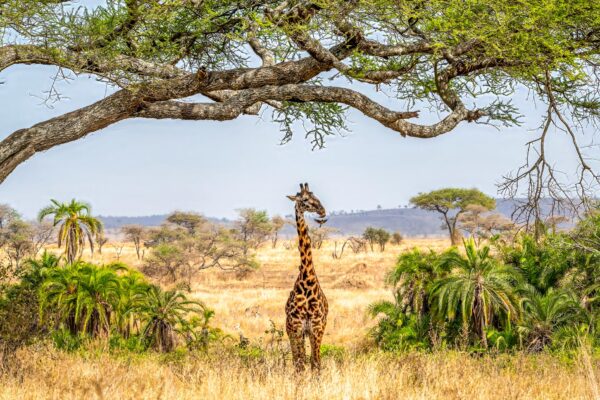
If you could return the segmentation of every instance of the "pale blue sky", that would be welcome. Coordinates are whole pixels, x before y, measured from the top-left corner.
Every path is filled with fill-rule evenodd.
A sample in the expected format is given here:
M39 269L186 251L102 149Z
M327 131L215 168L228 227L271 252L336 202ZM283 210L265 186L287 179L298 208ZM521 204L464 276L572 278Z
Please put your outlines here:
M230 122L128 120L95 133L81 140L55 148L34 157L22 165L0 185L0 202L11 204L27 217L31 217L52 198L63 200L74 198L90 201L98 215L143 215L165 213L176 209L195 210L210 216L233 217L237 208L250 207L265 209L272 213L290 214L293 208L285 196L295 191L299 182L307 181L329 210L371 209L380 204L385 208L404 204L416 193L446 186L477 187L492 195L496 194L496 184L504 174L520 165L525 157L524 144L537 133L528 131L539 123L539 111L524 92L516 102L529 117L524 127L497 130L487 126L463 123L455 131L435 139L423 140L404 138L356 112L349 112L350 133L345 137L329 138L326 149L314 151L300 129L291 144L280 146L279 126L269 121L270 111L261 118L246 116ZM72 81L59 83L60 92L67 98L50 108L41 104L40 96L49 88L56 70L50 67L34 66L14 66L0 74L0 102L0 139L13 131L91 103L111 92L105 85L88 76L81 76ZM550 147L559 155L568 143L563 135L552 142ZM388 106L398 109L402 107L367 88L363 93L383 100ZM562 167L568 169L575 165L567 162Z

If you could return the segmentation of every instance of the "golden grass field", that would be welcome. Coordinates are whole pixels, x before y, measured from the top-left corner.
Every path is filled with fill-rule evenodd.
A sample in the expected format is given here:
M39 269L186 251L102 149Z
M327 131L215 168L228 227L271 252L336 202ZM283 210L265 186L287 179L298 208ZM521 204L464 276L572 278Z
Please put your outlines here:
M588 350L571 360L562 360L552 355L501 355L478 358L459 352L443 352L428 354L389 355L373 350L366 352L368 328L375 322L365 314L367 306L375 300L391 299L391 291L383 283L384 274L392 267L399 251L416 246L440 249L448 247L448 241L441 239L414 239L400 246L389 246L383 254L377 251L359 254L345 253L341 261L331 258L333 243L327 243L315 253L315 263L321 284L329 300L330 308L325 344L343 346L347 351L341 359L325 358L321 376L294 376L289 360L278 357L247 360L224 350L217 350L209 356L192 354L156 355L108 354L103 343L98 343L83 355L60 352L45 344L22 349L14 357L12 367L0 373L0 399L265 399L600 399L598 384L600 365ZM260 269L241 279L231 273L214 270L200 272L193 282L191 297L202 301L217 312L212 325L221 328L236 340L241 333L253 343L269 346L269 336L265 332L273 323L283 329L285 300L296 277L299 258L296 248L286 249L280 245L275 250L267 246L259 250ZM115 259L115 249L105 245L102 256L95 254L94 262L107 262ZM139 265L130 246L123 249L120 260L134 266Z
M231 334L237 335L242 334L251 339L259 339L270 326L271 319L280 329L284 327L285 316L284 307L297 275L300 260L298 250L288 241L284 241L290 249L286 249L281 241L275 249L266 244L258 251L257 259L262 267L243 278L238 278L235 273L212 270L200 271L193 280L191 298L201 301L217 312L213 324ZM330 308L327 329L324 343L348 346L352 347L364 340L366 329L374 322L366 314L367 305L377 300L392 299L391 290L384 285L384 276L393 266L399 252L414 247L430 248L438 250L449 246L449 239L411 239L399 246L387 246L385 253L377 251L355 254L346 249L341 260L333 259L334 242L326 242L321 249L313 250L314 261L320 283L328 299ZM127 246L122 251L120 260L132 266L139 266L133 247ZM104 247L102 256L95 254L94 261L106 263L116 259L115 249L109 245Z

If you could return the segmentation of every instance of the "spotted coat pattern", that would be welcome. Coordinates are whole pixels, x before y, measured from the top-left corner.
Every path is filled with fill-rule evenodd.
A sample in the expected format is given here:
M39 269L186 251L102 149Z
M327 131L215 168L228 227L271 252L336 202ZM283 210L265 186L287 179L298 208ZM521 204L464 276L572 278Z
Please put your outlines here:
M299 269L299 273L286 305L286 330L290 341L294 365L297 371L304 370L305 358L305 337L308 336L311 346L311 366L313 370L319 370L321 366L320 349L327 321L328 303L319 283L313 263L311 247L311 241L304 215L304 210L301 203L296 201L296 222L299 240L299 249L301 257L301 263Z

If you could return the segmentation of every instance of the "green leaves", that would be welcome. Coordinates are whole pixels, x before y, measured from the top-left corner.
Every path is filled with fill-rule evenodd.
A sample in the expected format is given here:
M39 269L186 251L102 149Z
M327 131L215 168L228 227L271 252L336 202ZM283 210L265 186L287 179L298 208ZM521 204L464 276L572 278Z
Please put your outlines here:
M458 211L463 210L469 205L479 205L489 209L495 208L495 200L476 189L446 188L426 193L422 193L412 198L409 202L420 208L436 211L441 210L446 211L454 210Z
M38 287L40 315L54 321L54 328L63 331L60 336L67 332L71 335L92 337L116 335L128 340L132 335L138 335L146 344L160 351L169 351L173 350L183 332L189 333L193 331L188 324L188 316L193 315L202 316L204 320L203 327L207 327L209 321L213 314L200 302L188 300L183 293L176 291L163 291L160 287L149 284L143 275L138 272L130 270L122 264L96 265L84 262L77 262L73 264L60 265L57 259L46 255L41 260L30 263L38 270L41 277Z
M69 263L73 263L82 254L86 239L92 252L94 248L94 237L102 232L102 224L100 220L91 216L91 207L89 204L72 199L70 203L61 203L56 200L52 199L50 205L44 208L39 212L38 216L39 222L48 216L53 215L53 226L60 226L58 233L58 246L61 247L64 243L66 258Z
M295 102L284 102L282 107L274 109L273 114L273 120L280 124L280 128L284 135L281 141L282 145L292 140L294 133L294 127L298 124L302 127L305 132L305 137L309 139L313 150L325 148L326 137L341 134L348 130L345 119L345 115L347 108L335 103Z
M149 340L150 345L159 351L164 352L168 352L173 350L176 343L176 339L175 335L179 329L184 329L188 324L184 317L189 313L194 313L203 314L207 323L212 315L205 313L206 309L201 303L194 301L189 301L182 293L174 291L163 291L159 286L151 286L147 293L147 299L137 309L147 322L142 331L143 336Z
M598 343L598 305L600 282L598 250L600 246L597 233L600 222L596 212L592 212L570 234L560 233L548 234L536 240L528 234L521 234L510 244L494 243L493 249L487 245L476 246L474 239L465 240L463 249L452 248L444 253L426 252L415 249L401 254L394 269L386 276L386 282L394 287L395 301L374 303L369 309L370 316L383 315L373 332L381 347L392 349L402 348L408 327L414 328L426 320L429 325L427 333L416 337L430 348L442 346L486 348L493 347L499 350L518 348L530 352L557 349L576 348L582 337L587 337Z
M482 336L485 329L501 312L516 318L520 314L515 289L521 278L517 270L512 267L504 265L491 256L489 247L476 248L474 241L471 239L465 242L465 256L450 252L446 258L445 263L452 272L449 276L436 282L431 289L431 294L436 300L434 304L437 311L443 316L451 320L460 315L464 324L470 326Z

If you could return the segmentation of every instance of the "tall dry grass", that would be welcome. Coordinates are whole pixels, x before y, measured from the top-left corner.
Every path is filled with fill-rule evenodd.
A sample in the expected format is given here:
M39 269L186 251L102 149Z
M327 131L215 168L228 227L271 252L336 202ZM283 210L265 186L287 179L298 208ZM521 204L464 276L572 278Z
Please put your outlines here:
M9 359L8 367L0 371L0 399L315 399L598 399L598 361L585 347L579 358L571 363L549 355L507 355L476 357L454 352L427 354L390 355L377 352L362 353L368 329L375 322L366 316L366 307L373 301L391 297L391 289L384 286L384 276L393 266L400 251L416 246L444 249L449 242L441 240L410 240L401 246L391 246L384 252L348 253L340 260L332 259L333 243L326 243L322 249L315 251L315 263L319 278L330 304L330 314L324 344L342 346L348 350L341 360L326 356L322 374L317 378L309 374L298 377L293 374L288 355L285 359L273 356L241 356L232 349L208 357L196 354L160 356L155 354L110 354L101 344L82 353L68 354L43 345L21 349ZM212 324L232 335L234 344L241 333L253 343L268 348L271 320L281 329L285 318L283 307L296 276L299 259L297 249L265 246L257 253L260 269L243 278L216 270L201 272L193 279L190 296L203 301L217 312ZM94 262L113 262L117 256L112 246L106 246L102 255L94 255ZM126 246L119 259L133 266L139 266L132 247Z
M226 355L209 359L194 357L171 360L154 355L139 357L110 356L106 355L85 356L59 352L50 348L27 348L19 351L13 359L12 367L0 374L0 399L237 399L244 400L261 399L482 399L594 399L595 391L585 370L590 367L578 362L568 364L548 355L534 356L523 355L474 358L460 353L414 354L394 356L379 353L351 356L340 362L326 358L321 376L305 375L295 376L289 365L284 366L271 359L247 363L239 357ZM597 376L598 365L594 369Z
M212 324L235 336L241 335L258 341L271 326L271 321L279 328L283 327L285 319L284 306L297 275L300 260L298 250L291 241L282 240L274 250L268 242L260 248L255 256L261 267L242 278L234 273L221 271L217 269L201 271L194 276L191 287L190 298L202 301L217 313ZM347 248L341 259L334 259L331 255L336 244L331 240L324 243L321 249L313 250L314 261L319 280L328 299L330 308L324 343L353 347L361 344L368 329L375 322L366 315L367 306L377 300L392 299L391 289L384 285L384 276L393 267L400 252L413 247L429 248L440 250L449 247L449 240L442 238L427 238L421 239L409 238L400 246L388 245L384 253L377 250L354 254ZM120 248L121 244L106 244L101 255L96 252L93 256L87 250L83 257L100 264L117 260L116 248ZM134 267L139 267L144 262L137 259L133 245L125 244L118 260ZM163 286L175 286L174 282L162 281ZM342 241L338 240L338 250ZM51 251L60 252L54 247Z

